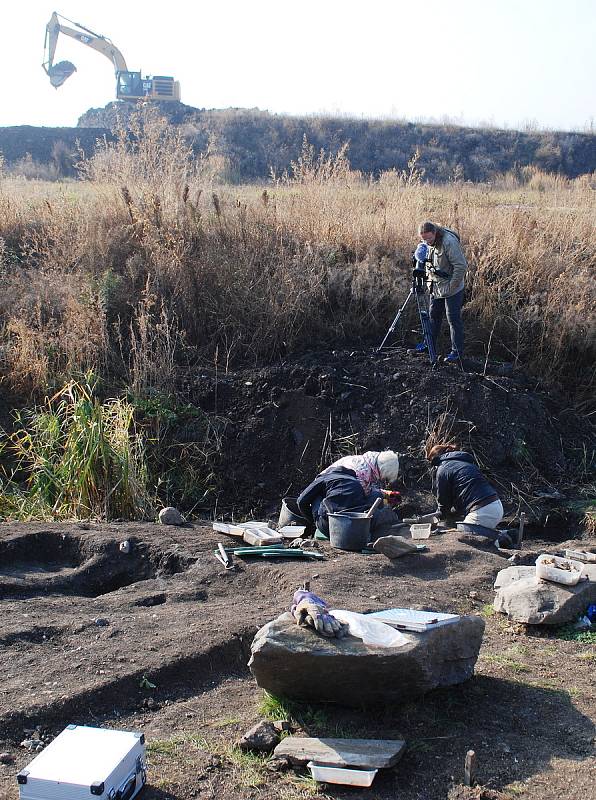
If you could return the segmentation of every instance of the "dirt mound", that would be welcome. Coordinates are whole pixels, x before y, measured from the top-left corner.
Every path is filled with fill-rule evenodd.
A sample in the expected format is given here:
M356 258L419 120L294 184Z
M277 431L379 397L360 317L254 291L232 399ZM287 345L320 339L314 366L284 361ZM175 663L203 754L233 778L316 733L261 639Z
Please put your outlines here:
M537 391L524 375L502 365L466 361L464 368L444 364L431 369L427 358L410 355L401 347L377 354L370 350L313 352L262 369L230 371L223 375L207 368L194 376L189 396L204 409L227 419L218 469L222 481L218 504L220 511L244 513L275 513L282 495L295 495L325 466L340 455L370 449L393 448L406 456L402 459L402 492L411 511L431 504L429 471L423 455L423 445L430 430L440 421L462 448L473 452L488 477L495 483L510 515L526 510L536 521L544 521L548 510L574 492L585 467L585 447L595 440L588 423L566 407L565 398L555 392Z

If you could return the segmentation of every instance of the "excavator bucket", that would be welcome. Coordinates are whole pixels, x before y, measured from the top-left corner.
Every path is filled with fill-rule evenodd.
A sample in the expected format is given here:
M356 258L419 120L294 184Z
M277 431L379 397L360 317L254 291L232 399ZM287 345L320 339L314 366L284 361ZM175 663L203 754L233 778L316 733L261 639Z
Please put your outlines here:
M51 85L57 88L63 85L66 80L76 71L75 65L68 61L62 61L50 67L47 71L50 79Z

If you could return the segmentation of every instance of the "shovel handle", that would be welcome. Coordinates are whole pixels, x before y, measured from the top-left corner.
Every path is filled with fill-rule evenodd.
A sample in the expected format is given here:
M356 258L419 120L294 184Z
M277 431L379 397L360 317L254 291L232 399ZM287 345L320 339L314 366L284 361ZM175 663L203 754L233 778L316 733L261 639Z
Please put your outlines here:
M383 498L382 497L378 498L377 498L369 510L366 515L367 518L371 518L379 506L383 504Z

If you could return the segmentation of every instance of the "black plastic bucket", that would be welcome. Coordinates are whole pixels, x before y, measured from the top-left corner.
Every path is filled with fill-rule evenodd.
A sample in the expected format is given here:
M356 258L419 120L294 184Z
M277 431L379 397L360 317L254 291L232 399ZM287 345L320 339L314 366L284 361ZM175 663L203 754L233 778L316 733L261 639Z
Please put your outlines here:
M352 551L361 551L366 547L370 540L370 530L372 518L367 516L365 512L344 512L342 513L331 513L328 515L329 531L329 537L331 545L337 549Z
M308 525L308 521L300 512L297 503L297 498L291 497L286 497L282 499L282 504L279 516L278 524L278 528L290 525L299 525L304 526Z

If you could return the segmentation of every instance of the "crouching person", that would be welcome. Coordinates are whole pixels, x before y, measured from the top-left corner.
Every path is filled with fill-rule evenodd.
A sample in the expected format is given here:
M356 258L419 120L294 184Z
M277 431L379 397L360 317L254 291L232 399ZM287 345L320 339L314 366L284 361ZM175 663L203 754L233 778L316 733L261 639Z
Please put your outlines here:
M452 513L465 514L463 523L479 525L494 531L503 518L503 507L495 489L486 479L480 471L473 456L469 453L457 449L453 444L436 444L427 453L427 459L433 467L433 492L436 496L438 505L437 514L441 517Z
M367 512L378 498L383 498L388 505L378 508L371 521L371 531L378 535L400 521L392 506L398 502L399 493L384 490L383 486L392 484L397 480L399 469L399 457L394 451L368 451L361 455L348 456L340 459L321 472L298 497L297 502L300 512L308 521L312 521L321 532L329 537L328 513L357 512Z

